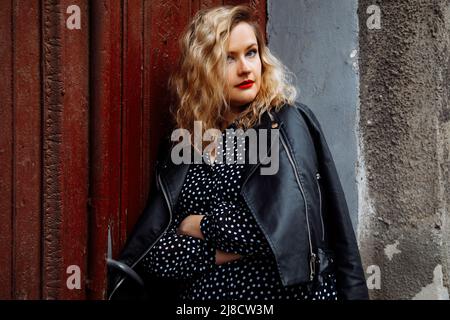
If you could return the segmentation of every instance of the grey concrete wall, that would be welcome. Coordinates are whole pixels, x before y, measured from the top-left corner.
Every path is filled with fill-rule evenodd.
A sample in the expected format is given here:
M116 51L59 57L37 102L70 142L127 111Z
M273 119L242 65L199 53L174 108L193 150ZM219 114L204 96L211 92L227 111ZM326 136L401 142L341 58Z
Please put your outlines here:
M386 1L359 0L360 38L360 86L361 90L360 125L361 162L364 174L364 182L361 186L361 203L360 240L364 261L381 267L381 289L372 291L372 298L397 299L448 299L449 275L449 225L450 191L449 153L450 147L449 65L450 31L450 2L446 0ZM367 7L377 3L381 10L381 28L371 30L366 27Z
M300 90L299 100L310 106L319 118L336 162L358 237L364 265L367 270L376 271L374 275L367 271L371 297L375 299L448 299L450 255L450 83L450 0L403 0L391 1L369 0L290 0L280 1L268 0L268 26L269 47L298 77L297 85ZM366 10L371 5L378 5L381 11L381 28L370 30L366 24L370 15Z
M357 60L358 36L357 0L336 1L322 0L284 0L280 1L268 0L268 20L267 29L269 48L297 77L297 87L300 91L298 100L309 106L315 113L321 124L337 166L348 204L354 226L356 228L358 213L358 194L355 181L356 177L357 146L356 135L356 124L358 101L358 87Z

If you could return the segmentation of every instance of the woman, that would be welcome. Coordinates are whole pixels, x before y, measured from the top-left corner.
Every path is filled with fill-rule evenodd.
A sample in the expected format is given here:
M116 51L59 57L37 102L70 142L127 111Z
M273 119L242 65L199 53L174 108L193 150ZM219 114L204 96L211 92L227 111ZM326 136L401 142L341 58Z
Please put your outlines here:
M260 31L245 6L224 6L198 12L182 36L179 66L169 82L177 99L173 113L176 127L189 131L189 146L203 158L201 163L174 163L174 145L159 154L172 156L159 161L157 167L157 188L122 252L119 263L136 278L144 278L147 298L172 298L202 300L303 300L366 299L368 295L358 250L345 199L333 161L319 124L309 108L295 101L296 90L288 81L288 72L266 47ZM236 129L258 132L270 131L272 138L263 140L258 134L258 144L277 164L275 172L263 174L262 158L255 163L250 162L249 150L254 144L233 138L230 144L226 133ZM129 297L134 291L132 278L111 272L109 298ZM206 149L204 140L200 145L193 142L205 137L204 133L213 128L219 129ZM196 132L195 121L201 121L201 130ZM242 162L233 163L234 156Z

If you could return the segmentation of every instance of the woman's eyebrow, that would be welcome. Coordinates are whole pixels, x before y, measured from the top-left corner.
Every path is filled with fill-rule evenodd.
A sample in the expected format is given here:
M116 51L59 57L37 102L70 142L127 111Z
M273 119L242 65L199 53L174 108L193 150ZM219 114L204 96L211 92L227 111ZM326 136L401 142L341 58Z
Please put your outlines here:
M252 43L248 46L247 47L245 50L246 50L252 47L253 46L257 45L257 43ZM228 53L237 53L234 51L228 51Z

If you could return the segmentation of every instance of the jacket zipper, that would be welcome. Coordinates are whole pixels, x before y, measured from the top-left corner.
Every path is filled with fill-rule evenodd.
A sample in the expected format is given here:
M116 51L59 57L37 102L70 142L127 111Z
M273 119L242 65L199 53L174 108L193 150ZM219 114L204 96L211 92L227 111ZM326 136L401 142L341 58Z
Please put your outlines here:
M262 231L263 232L265 237L271 248L272 252L274 252L275 251L272 245L271 241L269 241L269 237L267 236L258 219L256 214L254 213L252 209L248 204L245 197L243 197L246 202L248 207L259 227ZM253 174L260 166L261 165L261 161L258 161L252 169L247 175L243 183L242 182L241 190L245 189L244 188L244 187L249 179ZM280 270L279 264L278 262L276 263L279 274L282 275L281 271Z
M322 196L319 181L320 177L321 179L320 173L316 173L316 182L319 194L319 200L320 216L322 231L322 242L326 241L325 240L325 234L323 218L322 213Z
M310 250L310 262L309 260L310 268L310 281L314 280L316 265L316 259L317 257L315 253L313 252L310 227L306 199L303 187L300 182L297 169L295 165L294 161L289 149L288 148L285 140L284 139L282 131L280 135L280 136L282 144L286 152L290 162L295 174L295 177L303 196L305 206L306 220L308 233L308 237Z
M170 226L172 221L172 209L165 189L164 188L159 172L156 173L157 177L157 187L159 185L163 194L169 210L169 222L165 228L165 229L158 237L149 247L131 266L131 268L134 268L153 247L166 232ZM115 287L110 295L110 299L112 297L115 292L120 286L125 279L124 277Z
M254 167L247 175L247 176L242 184L241 188L243 188L246 184L250 177L256 170L260 165L262 163L258 162Z
M169 211L169 222L162 233L158 236L158 237L140 257L140 258L136 260L137 261L133 263L132 268L138 263L142 260L142 259L152 248L166 232L170 226L172 221L172 209L168 197L161 180L160 174L158 172L158 182L167 204Z

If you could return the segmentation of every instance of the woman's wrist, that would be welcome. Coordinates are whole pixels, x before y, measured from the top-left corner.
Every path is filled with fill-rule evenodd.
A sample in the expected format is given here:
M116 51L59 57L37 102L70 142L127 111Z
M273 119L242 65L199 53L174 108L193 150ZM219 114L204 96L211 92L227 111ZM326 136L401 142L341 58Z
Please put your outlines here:
M199 228L204 240L208 242L212 245L215 246L215 244L212 240L211 220L209 216L205 215L204 215L200 222Z
M219 249L216 249L216 265L219 265L236 260L242 258L242 257L240 254L232 253L225 252Z
M204 215L202 215L192 214L183 219L177 229L177 234L181 234L186 235L203 240L204 240L204 237L200 227L201 220L203 219Z

